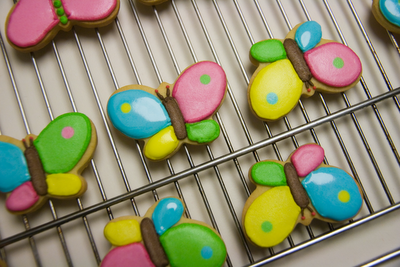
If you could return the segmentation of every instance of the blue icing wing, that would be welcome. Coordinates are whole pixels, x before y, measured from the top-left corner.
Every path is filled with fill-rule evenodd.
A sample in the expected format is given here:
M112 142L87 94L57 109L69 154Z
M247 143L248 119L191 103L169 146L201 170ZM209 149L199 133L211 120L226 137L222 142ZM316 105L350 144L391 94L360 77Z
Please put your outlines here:
M0 141L0 192L6 193L12 191L17 187L25 182L30 180L30 176L26 160L22 150L18 147L16 145Z
M157 233L161 235L180 220L183 213L184 209L183 205L181 201L175 198L166 198L161 200L160 200L154 211L152 215L152 219Z
M115 128L116 128L123 133L128 136L135 139L142 139L150 137L171 124L171 122L165 107L157 97L145 91L132 89L119 92L111 96L107 105L107 111L110 119Z
M362 196L356 183L352 177L344 171L338 168L332 167L321 167L311 173L301 182L311 200L312 204L321 216L337 221L341 221L349 219L356 215L360 209L362 204Z
M320 41L322 37L322 34L321 27L317 22L313 21L307 21L299 26L296 31L295 36L295 40L299 47L302 51L303 53L315 47Z

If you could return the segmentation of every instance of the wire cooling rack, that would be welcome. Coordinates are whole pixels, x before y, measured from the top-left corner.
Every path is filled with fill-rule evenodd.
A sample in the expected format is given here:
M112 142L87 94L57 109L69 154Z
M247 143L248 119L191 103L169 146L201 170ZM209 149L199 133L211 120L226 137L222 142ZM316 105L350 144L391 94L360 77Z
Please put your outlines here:
M189 216L214 226L221 233L229 253L225 266L259 266L268 263L272 266L352 266L364 264L372 265L385 261L386 266L398 266L400 248L399 211L400 187L399 174L400 118L399 114L400 52L396 38L378 25L371 13L369 0L345 1L310 1L191 0L169 1L157 7L149 7L130 0L121 0L120 14L111 25L98 29L75 28L69 32L60 32L51 44L32 54L18 53L5 42L4 30L0 31L1 58L0 63L0 133L22 139L29 133L38 134L53 118L66 112L79 111L89 116L96 125L99 143L93 160L83 174L88 183L88 190L80 199L66 201L52 200L36 213L25 216L13 216L6 211L4 193L0 197L0 258L12 266L97 266L111 246L103 236L103 228L110 219L125 215L144 214L156 199L169 196L180 196L186 201ZM272 249L259 249L245 240L241 225L242 207L255 186L249 183L247 175L250 166L259 160L272 159L285 160L297 146L315 141L324 147L328 163L345 170L361 181L365 195L364 207L354 220L340 224L327 224L316 220L308 227L299 224L287 240ZM220 64L226 71L229 84L225 102L214 117L222 127L221 136L209 146L185 146L169 160L154 163L143 159L141 144L120 134L110 124L104 110L108 98L117 88L130 84L143 84L156 88L163 80L172 83L183 69L199 60L211 60ZM248 52L252 43L269 38L284 38L289 29L301 22L312 19L322 24L323 38L336 40L350 46L360 56L363 66L363 76L359 84L345 93L336 95L315 94L312 98L300 100L298 106L286 117L274 123L263 123L252 115L247 104L247 85L255 68L249 61ZM0 17L3 24L13 1L0 1Z

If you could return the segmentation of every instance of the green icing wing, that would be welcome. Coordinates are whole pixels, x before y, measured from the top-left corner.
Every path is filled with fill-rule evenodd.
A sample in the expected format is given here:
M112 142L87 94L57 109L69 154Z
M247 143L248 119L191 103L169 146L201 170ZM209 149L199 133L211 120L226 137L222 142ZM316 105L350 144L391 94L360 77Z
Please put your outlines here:
M40 156L44 169L48 173L64 173L69 171L79 162L86 150L91 140L92 130L91 123L88 117L80 113L68 113L60 116L48 124L48 125L33 142Z
M253 165L251 169L251 176L254 182L261 185L272 186L282 186L286 185L286 177L283 165L276 162L270 161L262 161Z
M282 59L286 58L286 52L283 45L281 41L276 39L270 39L262 41L256 43L251 47L250 52L251 57L253 57L256 61L261 62L269 63Z
M205 120L195 123L188 123L186 124L186 128L189 140L198 142L199 143L208 143L214 140L219 136L220 130L218 123L213 120Z
M213 267L222 266L226 257L226 248L224 243L220 237L213 231L207 227L198 224L190 223L183 223L169 229L160 236L160 241L165 251L170 262L170 266L179 267L184 267L188 266L193 267Z

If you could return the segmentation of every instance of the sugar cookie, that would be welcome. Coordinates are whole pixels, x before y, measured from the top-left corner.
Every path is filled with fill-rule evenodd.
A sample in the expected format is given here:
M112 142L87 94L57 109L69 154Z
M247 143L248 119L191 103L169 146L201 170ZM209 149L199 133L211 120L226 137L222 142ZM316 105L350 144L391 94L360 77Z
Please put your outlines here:
M156 202L148 211L144 217L132 216L126 216L111 220L104 228L104 234L107 240L112 244L112 248L104 258L100 267L108 267L115 266L124 267L127 266L136 267L158 266L156 267L168 266L215 267L222 266L226 257L226 248L224 243L219 234L209 226L204 223L183 217L184 209L184 204L180 199L171 197L162 199Z
M208 61L203 61L190 66L182 72L174 84L162 83L157 90L146 86L138 85L128 85L117 90L109 99L107 106L108 115L113 126L129 137L140 140L144 140L144 155L148 158L156 161L171 157L180 147L183 143L194 144L206 144L211 142L219 136L220 130L219 125L212 119L212 115L218 110L224 99L227 85L225 73L218 64Z
M80 113L67 113L58 117L48 124L38 136L31 134L21 141L8 136L0 135L0 192L7 193L6 206L9 212L16 214L25 214L39 209L48 198L66 199L75 198L83 194L86 190L87 185L85 180L81 175L82 171L88 164L92 157L97 144L96 129L88 117Z
M6 21L5 30L7 39L11 46L20 51L25 52L30 52L38 50L47 45L56 35L60 30L69 31L75 25L89 28L102 27L111 23L117 15L120 5L119 0L98 0L94 1L90 0L19 0L12 8L8 14Z
M400 34L400 5L399 1L395 0L374 0L372 6L372 12L375 18L378 22L380 24L386 29L394 33Z
M157 5L165 2L169 0L140 0L138 1L142 3L142 4L151 6L153 5Z
M308 97L314 94L315 90L328 93L335 93L342 92L351 88L359 81L362 71L361 61L355 53L345 45L329 40L322 39L322 33L320 25L314 21L309 21L298 25L291 30L284 40L272 39L261 41L253 45L250 50L250 59L252 63L258 66L252 77L248 86L248 102L253 113L261 120L270 121L276 120L284 116L294 108L302 95Z
M358 214L362 206L363 198L358 184L353 177L341 169L323 163L324 157L324 149L316 144L308 144L300 147L284 162L273 160L262 161L255 164L250 168L249 175L251 181L256 185L256 189L250 196L245 204L242 217L243 228L249 240L260 247L272 247L282 242L292 231L298 223L309 225L314 218L324 221L333 223L351 219Z

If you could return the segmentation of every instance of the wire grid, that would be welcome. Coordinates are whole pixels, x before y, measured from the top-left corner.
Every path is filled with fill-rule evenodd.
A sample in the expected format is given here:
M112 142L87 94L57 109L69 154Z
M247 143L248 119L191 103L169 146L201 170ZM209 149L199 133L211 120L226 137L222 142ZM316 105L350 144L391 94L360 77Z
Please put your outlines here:
M0 204L0 257L12 266L97 266L111 247L101 232L109 219L127 215L143 215L155 200L172 195L181 197L187 205L186 216L206 222L219 230L229 250L225 266L260 266L267 263L271 265L352 266L369 262L370 266L385 261L388 266L398 264L399 244L399 152L399 83L400 51L395 37L379 26L370 13L371 1L239 1L172 0L157 7L147 7L130 0L121 0L121 11L113 24L100 29L84 29L76 27L69 33L60 32L47 48L31 54L22 54L14 50L5 42L4 31L0 32L0 43L3 56L0 66L0 133L22 139L29 133L38 134L53 118L66 112L79 111L89 116L97 127L99 143L93 160L83 175L88 183L88 191L75 201L49 200L47 207L26 216L12 216ZM361 183L365 199L362 210L354 220L340 224L329 224L315 220L309 227L298 225L286 241L271 249L256 248L246 240L241 225L242 207L255 186L248 182L247 173L251 165L260 160L271 159L285 160L296 147L311 142L321 144L326 150L325 163L340 167L349 172ZM107 100L114 90L128 84L143 84L156 88L163 81L173 82L183 69L200 60L214 60L226 70L228 81L228 92L224 103L214 118L221 126L221 136L209 146L185 146L168 161L153 163L143 158L141 144L122 135L110 126L105 110ZM248 59L249 48L255 42L270 38L284 38L287 32L298 23L311 19L319 22L323 30L323 38L336 40L350 46L360 57L363 65L363 76L359 84L346 93L335 95L316 94L308 99L301 99L298 106L286 117L274 123L263 123L252 115L247 105L247 85L255 68ZM13 3L9 0L0 2L0 21L4 21ZM4 193L0 202L5 203Z

